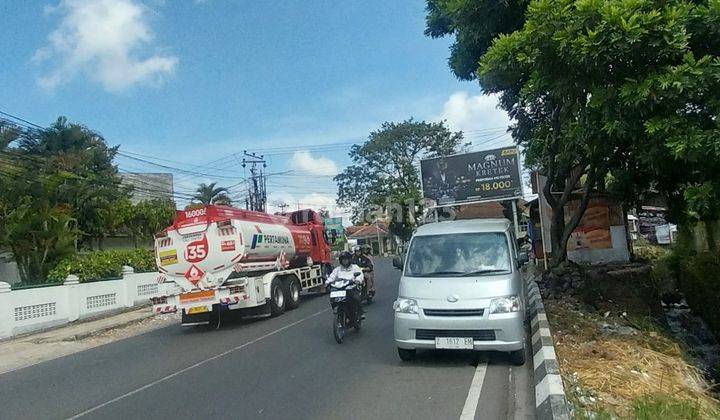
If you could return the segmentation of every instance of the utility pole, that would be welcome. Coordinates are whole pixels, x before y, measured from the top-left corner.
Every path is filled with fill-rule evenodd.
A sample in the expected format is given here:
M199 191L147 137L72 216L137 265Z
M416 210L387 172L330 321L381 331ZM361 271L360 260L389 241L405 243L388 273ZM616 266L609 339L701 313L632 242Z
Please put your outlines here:
M264 172L267 165L263 155L257 155L254 153L249 153L244 150L243 153L242 167L244 168L250 165L250 171L251 175L248 179L248 197L246 200L246 209L261 212L266 212L267 197L266 190L266 178Z
M281 214L284 215L285 213L285 208L289 207L289 205L283 202L278 204L277 203L277 208L278 206L281 210Z
M378 220L377 218L375 221L376 233L377 233L378 249L378 254L381 256L383 253L383 245L381 241L380 230Z

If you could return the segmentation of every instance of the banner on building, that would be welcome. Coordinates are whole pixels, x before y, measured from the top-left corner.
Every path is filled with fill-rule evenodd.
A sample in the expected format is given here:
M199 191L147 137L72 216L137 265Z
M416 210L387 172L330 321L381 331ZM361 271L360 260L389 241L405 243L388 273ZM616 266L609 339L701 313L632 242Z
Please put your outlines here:
M438 205L456 204L506 199L512 199L522 197L522 180L520 175L518 150L514 147L509 147L437 158L425 159L421 161L421 174L423 197L432 200Z
M607 204L601 200L591 200L576 229L572 232L567 244L567 251L574 251L584 249L605 249L612 248L612 244L610 228L611 224L611 213ZM569 222L572 215L576 212L579 204L576 200L565 206L565 222Z

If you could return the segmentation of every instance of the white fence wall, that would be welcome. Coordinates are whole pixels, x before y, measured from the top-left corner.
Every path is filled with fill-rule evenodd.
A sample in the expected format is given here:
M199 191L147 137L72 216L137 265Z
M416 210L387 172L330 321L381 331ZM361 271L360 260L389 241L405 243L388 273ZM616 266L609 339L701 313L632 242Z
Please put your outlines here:
M0 282L0 339L59 325L111 311L148 303L150 298L166 294L166 285L156 283L157 272L141 273L134 273L132 267L124 267L121 279L80 284L76 276L70 275L62 285L16 290L11 290L8 283Z

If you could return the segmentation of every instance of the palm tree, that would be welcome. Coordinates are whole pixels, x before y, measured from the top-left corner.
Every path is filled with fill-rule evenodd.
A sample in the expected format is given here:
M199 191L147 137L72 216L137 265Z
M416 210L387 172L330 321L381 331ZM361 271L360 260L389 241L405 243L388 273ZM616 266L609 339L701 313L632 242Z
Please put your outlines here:
M218 204L231 205L232 203L227 193L228 192L227 188L221 187L216 187L216 182L214 182L209 184L201 183L197 189L193 200L205 205L214 204Z

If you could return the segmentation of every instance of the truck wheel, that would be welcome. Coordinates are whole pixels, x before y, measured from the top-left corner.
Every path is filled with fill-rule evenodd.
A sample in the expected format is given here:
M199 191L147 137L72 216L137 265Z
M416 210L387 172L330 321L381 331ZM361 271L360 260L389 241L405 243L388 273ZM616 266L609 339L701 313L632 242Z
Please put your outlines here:
M286 279L287 293L287 297L286 306L289 311L298 307L300 303L300 293L301 289L300 284L298 280L295 276L288 276Z
M282 282L279 278L273 278L271 285L270 308L271 316L275 317L281 315L285 310L286 301L285 296L285 289Z
M415 359L416 355L416 350L414 349L406 349L398 348L398 354L401 360L404 361L411 361Z

